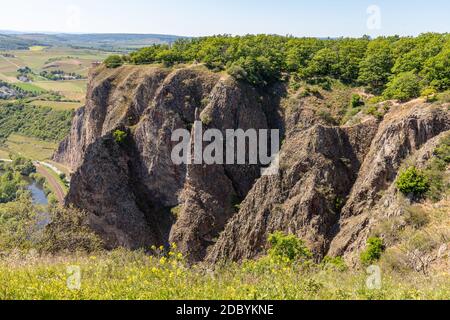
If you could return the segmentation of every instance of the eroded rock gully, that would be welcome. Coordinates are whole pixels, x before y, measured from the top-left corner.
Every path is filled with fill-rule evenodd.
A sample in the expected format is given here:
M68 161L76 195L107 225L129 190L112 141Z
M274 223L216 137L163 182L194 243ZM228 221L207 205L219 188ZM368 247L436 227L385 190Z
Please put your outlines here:
M91 72L86 105L76 112L70 135L61 144L53 159L70 167L74 172L67 202L87 211L92 228L103 237L108 248L123 246L135 249L176 242L191 262L204 261L213 262L253 258L265 252L268 233L280 230L293 233L306 240L318 259L328 254L343 255L359 250L365 240L372 218L379 213L375 208L381 199L380 193L390 188L403 161L439 134L450 129L449 107L436 106L417 102L394 107L382 122L370 119L353 126L334 127L324 126L314 119L303 119L309 112L303 112L300 105L297 113L285 112L280 101L287 96L282 83L263 91L221 75L196 67L169 70L150 66L125 66L114 70L99 67ZM191 130L197 109L207 128L228 129L280 129L285 140L280 155L280 175L262 177L259 166L204 165L174 165L171 160L172 149L176 143L171 141L172 131L181 128ZM112 133L119 128L129 134L124 144L115 143Z

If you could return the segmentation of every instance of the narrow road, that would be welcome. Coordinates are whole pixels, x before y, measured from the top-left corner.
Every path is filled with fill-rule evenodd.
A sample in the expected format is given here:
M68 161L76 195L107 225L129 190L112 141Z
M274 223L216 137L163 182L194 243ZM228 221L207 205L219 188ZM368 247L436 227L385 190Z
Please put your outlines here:
M38 173L46 178L46 180L51 186L54 191L56 197L58 201L62 204L64 203L65 195L65 193L63 189L54 176L47 171L42 165L38 164L37 163L36 168Z

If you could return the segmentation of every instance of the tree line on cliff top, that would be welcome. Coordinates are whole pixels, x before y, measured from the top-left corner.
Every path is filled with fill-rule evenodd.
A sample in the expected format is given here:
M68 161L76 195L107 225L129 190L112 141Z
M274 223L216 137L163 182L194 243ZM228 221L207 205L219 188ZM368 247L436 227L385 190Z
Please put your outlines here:
M287 79L319 84L335 79L349 85L361 85L366 87L369 92L378 95L382 94L387 98L406 100L417 97L424 91L429 93L445 91L450 88L450 34L425 33L417 37L403 37L395 36L372 39L368 37L356 38L323 39L311 38L298 38L273 35L259 35L233 36L223 35L199 38L181 39L170 45L155 45L141 49L126 56L111 56L104 63L109 67L117 67L125 63L138 65L160 63L169 66L181 63L201 63L213 71L226 71L235 78L262 87Z

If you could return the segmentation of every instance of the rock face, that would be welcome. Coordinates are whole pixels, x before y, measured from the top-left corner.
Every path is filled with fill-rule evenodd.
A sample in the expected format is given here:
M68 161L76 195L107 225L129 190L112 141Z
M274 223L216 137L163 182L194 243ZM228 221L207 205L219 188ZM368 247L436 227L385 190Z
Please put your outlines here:
M402 162L443 132L450 130L449 108L416 102L393 107L382 122L371 117L354 126L326 127L303 100L292 111L284 109L282 101L286 96L284 85L280 84L264 90L258 90L250 86L197 67L170 70L148 66L124 66L114 70L99 67L91 72L86 105L75 114L70 135L61 144L53 159L70 167L74 173L67 202L87 211L92 228L101 235L108 247L144 248L176 242L191 262L206 261L214 263L224 260L239 260L257 257L265 252L267 236L274 231L283 231L295 234L306 240L318 259L328 255L349 255L359 250L365 241L372 222L380 214L382 201L390 203L381 193L391 188ZM192 130L196 117L202 120L204 127L217 129L224 133L228 129L280 129L284 142L280 155L279 175L261 177L261 167L256 165L175 165L171 159L172 148L178 143L170 140L175 129ZM126 141L116 142L113 134L117 129L127 133Z
M421 152L421 148L426 145L436 143L433 138L450 129L450 114L448 107L411 104L400 107L388 115L380 126L377 134L371 145L370 150L360 172L358 179L353 187L346 205L343 209L339 227L339 232L333 241L330 251L330 255L347 255L364 246L372 220L390 206L388 205L378 206L378 210L373 210L381 200L383 191L391 189L390 195L394 193L392 186L397 176L401 165L407 158Z
M234 260L251 259L264 252L268 235L276 231L282 231L295 234L306 240L318 258L323 257L327 252L340 216L341 204L349 193L357 177L357 173L365 157L365 152L370 144L371 139L376 133L377 123L374 121L349 128L336 128L317 125L305 131L300 132L290 137L284 146L280 157L281 173L276 176L262 177L256 184L244 202L240 211L229 223L207 259L213 262L217 262L225 258L230 258Z
M54 159L67 165L75 172L67 201L89 212L92 227L104 238L108 248L123 246L131 248L148 247L154 244L165 245L172 241L177 242L182 250L196 261L204 258L207 248L223 229L227 221L235 212L234 205L238 199L244 198L260 175L259 166L190 166L173 164L171 157L172 149L178 142L171 142L172 132L177 129L192 129L197 109L202 119L208 119L206 126L221 129L267 129L280 127L281 118L276 107L283 88L274 87L271 94L260 93L251 87L200 69L190 68L168 71L155 68L125 66L113 71L100 68L94 71L90 80L86 106L78 111L74 118L71 133L66 140L62 142ZM118 129L129 132L127 141L121 145L115 143L112 133ZM177 222L171 211L174 207L181 207Z

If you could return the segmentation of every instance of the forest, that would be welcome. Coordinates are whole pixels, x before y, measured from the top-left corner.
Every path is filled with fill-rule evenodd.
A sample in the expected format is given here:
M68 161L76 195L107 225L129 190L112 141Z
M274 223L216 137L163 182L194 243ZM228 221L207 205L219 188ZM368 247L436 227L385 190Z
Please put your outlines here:
M360 38L321 39L315 38L298 38L286 36L268 35L231 36L225 35L187 39L179 39L171 45L161 44L146 47L124 56L112 55L104 63L112 69L126 63L139 65L144 64L162 63L166 66L184 63L201 63L210 69L218 72L225 71L235 78L259 87L268 86L276 82L290 80L295 83L303 81L328 87L333 79L352 86L364 86L368 92L387 99L395 99L406 101L423 95L428 96L450 89L450 34L427 33L416 37L404 37L394 36L372 39L367 36Z

